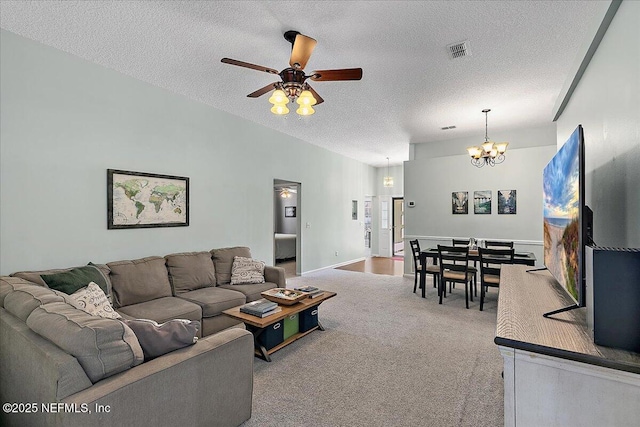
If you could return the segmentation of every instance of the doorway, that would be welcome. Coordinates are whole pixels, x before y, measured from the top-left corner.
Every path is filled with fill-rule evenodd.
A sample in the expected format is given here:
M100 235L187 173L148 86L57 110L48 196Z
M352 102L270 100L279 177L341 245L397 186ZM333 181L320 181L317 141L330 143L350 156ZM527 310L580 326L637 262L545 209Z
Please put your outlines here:
M365 256L370 257L372 254L372 209L373 201L371 196L365 196L364 203L364 234L365 252Z
M288 278L301 274L301 260L300 253L301 243L300 223L301 213L300 208L301 184L296 182L275 179L273 184L274 216L274 265L285 269L285 276Z
M393 200L392 220L392 231L393 253L393 257L404 257L404 199L395 197L391 199Z

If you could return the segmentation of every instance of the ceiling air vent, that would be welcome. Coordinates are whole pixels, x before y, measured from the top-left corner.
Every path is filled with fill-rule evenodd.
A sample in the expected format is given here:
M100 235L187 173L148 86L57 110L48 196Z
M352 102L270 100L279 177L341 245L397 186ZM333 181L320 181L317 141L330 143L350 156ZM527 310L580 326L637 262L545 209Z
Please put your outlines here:
M464 42L455 43L447 46L450 58L455 59L471 55L469 48L469 41L462 41Z

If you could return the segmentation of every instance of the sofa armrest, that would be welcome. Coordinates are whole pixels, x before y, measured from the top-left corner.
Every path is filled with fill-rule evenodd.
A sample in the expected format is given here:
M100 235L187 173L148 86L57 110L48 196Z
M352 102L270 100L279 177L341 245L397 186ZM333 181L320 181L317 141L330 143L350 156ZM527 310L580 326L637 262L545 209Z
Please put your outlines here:
M278 288L285 288L286 286L285 272L284 268L280 267L269 266L265 266L264 275L266 282L276 283Z
M71 426L102 425L125 425L146 426L171 425L200 426L233 426L238 425L250 418L252 404L254 347L252 335L246 330L234 328L202 338L194 345L167 354L121 373L100 381L89 388L66 398L61 402L71 404L87 404L92 413L83 414L64 412L58 414L56 425ZM109 412L99 412L100 408L108 408Z

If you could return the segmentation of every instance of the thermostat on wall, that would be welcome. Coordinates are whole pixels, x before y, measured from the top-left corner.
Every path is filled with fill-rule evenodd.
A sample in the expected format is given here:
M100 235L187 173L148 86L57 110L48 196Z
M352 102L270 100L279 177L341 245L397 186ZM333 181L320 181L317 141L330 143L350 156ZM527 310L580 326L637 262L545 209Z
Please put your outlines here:
M415 207L415 201L408 201L407 203L408 207Z

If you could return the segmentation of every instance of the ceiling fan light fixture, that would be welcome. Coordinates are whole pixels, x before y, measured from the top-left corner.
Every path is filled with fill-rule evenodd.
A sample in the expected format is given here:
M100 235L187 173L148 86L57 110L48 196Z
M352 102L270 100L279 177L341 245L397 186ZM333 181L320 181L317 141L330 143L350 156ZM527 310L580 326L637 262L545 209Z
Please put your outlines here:
M311 105L301 105L296 111L296 113L302 116L308 116L314 114L315 112Z
M285 115L289 113L289 109L287 108L285 104L276 104L271 108L271 112L277 115Z
M303 90L298 97L296 101L299 105L304 106L311 106L316 105L317 101L309 90Z
M269 100L270 103L274 104L274 106L281 105L286 105L289 101L288 97L287 96L284 91L280 89L276 89L273 93Z

